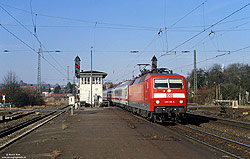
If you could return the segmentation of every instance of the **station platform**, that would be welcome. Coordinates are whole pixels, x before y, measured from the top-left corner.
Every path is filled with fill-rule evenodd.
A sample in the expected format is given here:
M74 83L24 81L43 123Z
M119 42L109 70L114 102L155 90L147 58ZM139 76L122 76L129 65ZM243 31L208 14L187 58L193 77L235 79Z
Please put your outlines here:
M163 128L134 116L128 112L116 107L109 107L105 108L87 108L83 110L76 110L72 116L69 111L65 113L52 121L37 129L20 140L0 152L0 157L3 158L10 156L21 158L44 159L50 158L65 159L147 159L173 159L188 158L192 159L215 158L223 158L222 154L215 151L202 145L195 143L184 138L167 129L163 129Z

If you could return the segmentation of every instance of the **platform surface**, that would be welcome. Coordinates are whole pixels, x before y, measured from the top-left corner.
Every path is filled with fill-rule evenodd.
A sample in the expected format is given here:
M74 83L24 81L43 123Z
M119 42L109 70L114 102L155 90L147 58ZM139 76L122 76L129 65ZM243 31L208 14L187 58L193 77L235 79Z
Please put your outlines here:
M29 158L40 159L54 158L63 159L141 159L178 159L182 158L185 159L222 158L223 155L209 148L185 139L171 131L142 120L119 108L113 107L108 108L101 108L87 109L76 111L73 116L68 112L34 131L9 147L1 151L0 155L1 159L10 156L31 159Z

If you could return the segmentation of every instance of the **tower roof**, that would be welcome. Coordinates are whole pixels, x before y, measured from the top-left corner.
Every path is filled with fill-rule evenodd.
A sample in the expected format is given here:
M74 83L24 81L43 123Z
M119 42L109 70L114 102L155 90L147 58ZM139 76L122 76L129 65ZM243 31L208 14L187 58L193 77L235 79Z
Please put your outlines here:
M107 73L93 70L92 73L92 75L101 75L104 79L107 75ZM81 71L80 74L80 76L85 75L91 76L89 75L91 75L91 71Z

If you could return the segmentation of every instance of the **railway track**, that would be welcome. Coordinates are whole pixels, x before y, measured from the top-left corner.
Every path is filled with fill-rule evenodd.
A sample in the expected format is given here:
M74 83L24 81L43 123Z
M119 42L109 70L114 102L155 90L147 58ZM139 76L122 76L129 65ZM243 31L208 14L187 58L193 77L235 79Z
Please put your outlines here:
M67 106L60 109L56 110L55 110L45 115L37 117L28 121L26 121L20 124L14 126L8 129L4 130L0 132L0 151L16 141L23 137L34 130L48 122L62 114L67 111L67 107L69 106Z
M3 115L2 114L2 119L4 119L0 121L0 123L9 122L10 121L17 120L30 115L34 113L33 111L29 112L23 111L25 112L14 112L13 114ZM9 111L8 112L9 114Z
M183 124L184 123L175 123L164 125L166 124L154 123L149 121L139 116L134 115L134 116L164 129L172 130L175 134L177 132L180 136L184 136L190 140L197 142L212 148L234 158L250 158L250 145L248 144L242 143L216 134L202 130L198 127L199 128L195 128L191 126L188 126L187 123ZM213 122L214 121L222 121L227 123L226 125L234 126L238 128L240 128L238 127L244 128L245 125L247 130L249 125L250 124L241 122L226 120L220 120L215 118L203 117L205 116L201 117L200 118L196 116L198 120L206 120L203 118L206 118Z
M199 115L198 115L187 113L186 116L191 118L200 119L198 120L212 121L216 122L230 126L232 126L236 128L238 128L245 129L250 131L250 123L249 123L233 120L224 119L220 118L210 117Z
M233 157L238 158L250 158L250 145L245 144L223 137L207 132L194 128L190 126L184 125L177 123L177 125L171 127L167 127L183 135L188 138L203 144L217 150L222 152Z

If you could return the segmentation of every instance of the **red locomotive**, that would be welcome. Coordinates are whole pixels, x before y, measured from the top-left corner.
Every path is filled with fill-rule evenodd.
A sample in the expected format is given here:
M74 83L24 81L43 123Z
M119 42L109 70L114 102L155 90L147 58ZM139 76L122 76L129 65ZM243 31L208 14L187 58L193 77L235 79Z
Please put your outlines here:
M136 114L138 114L144 117L157 122L173 121L181 119L185 115L187 107L187 100L186 85L185 78L180 75L174 74L170 71L165 69L157 69L153 63L152 66L152 70L139 77L134 79L131 81L127 81L114 88L104 91L103 98L110 101L114 104L122 107Z

